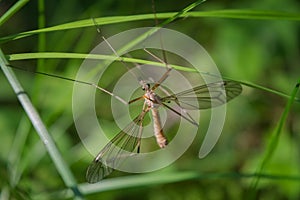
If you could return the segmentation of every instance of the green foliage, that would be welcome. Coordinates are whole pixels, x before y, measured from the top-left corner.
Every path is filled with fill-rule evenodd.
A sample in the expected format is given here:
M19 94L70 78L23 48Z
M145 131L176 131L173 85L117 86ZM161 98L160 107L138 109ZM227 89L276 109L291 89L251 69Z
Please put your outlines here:
M160 1L155 2L158 20L167 22L166 27L185 33L203 45L213 58L224 77L241 82L244 86L242 95L228 104L227 120L221 138L212 152L201 161L197 156L210 114L204 110L198 135L193 144L183 156L169 167L154 173L133 175L116 172L98 184L91 185L85 182L85 171L92 158L77 135L72 116L72 82L18 70L13 70L41 116L57 147L50 147L50 151L57 148L57 156L62 158L62 168L68 171L61 170L55 159L49 155L42 140L36 133L3 74L0 72L0 142L0 175L1 199L59 199L78 198L97 199L101 198L114 199L140 198L147 199L241 199L247 197L251 199L296 199L300 198L299 183L299 136L300 128L297 123L300 119L299 96L298 91L300 70L299 65L299 36L300 4L295 0L277 1L229 1L186 2ZM6 58L11 65L28 69L28 71L39 71L73 79L83 59L87 56L91 49L101 41L101 35L108 37L127 29L155 25L151 1L142 3L134 0L126 1L53 1L45 2L41 0L37 2L29 1L19 1L14 6L3 1L1 9L8 8L0 19L1 30L0 43L5 56L1 56L1 67ZM110 99L102 94L99 107L104 128L113 135L118 131L109 114ZM142 58L137 57L123 57L126 63L151 64L163 68L163 63ZM102 81L105 88L110 89L115 82L111 77ZM190 73L191 69L181 64L172 66L176 69ZM94 59L113 59L108 56L95 55ZM118 76L117 72L108 72L108 77ZM95 22L101 30L100 34L96 32ZM90 142L96 145L102 141L93 141L87 137Z

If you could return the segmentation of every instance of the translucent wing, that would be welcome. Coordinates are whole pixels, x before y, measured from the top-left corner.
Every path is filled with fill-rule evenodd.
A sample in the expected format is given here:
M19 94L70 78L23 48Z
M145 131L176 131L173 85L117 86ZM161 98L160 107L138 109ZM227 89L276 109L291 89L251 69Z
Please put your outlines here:
M142 131L142 124L144 117L148 110L144 111L137 117L119 133L102 149L89 166L87 170L86 177L88 183L94 183L98 182L108 175L113 171L115 167L119 166L126 157L130 156L136 148L139 153L139 148Z
M161 98L161 102L168 102L173 101L177 104L182 108L190 110L197 109L206 109L222 105L239 95L242 91L242 86L238 82L232 81L222 81L220 82L210 83L206 85L202 85L188 90L183 91L179 93L168 96Z

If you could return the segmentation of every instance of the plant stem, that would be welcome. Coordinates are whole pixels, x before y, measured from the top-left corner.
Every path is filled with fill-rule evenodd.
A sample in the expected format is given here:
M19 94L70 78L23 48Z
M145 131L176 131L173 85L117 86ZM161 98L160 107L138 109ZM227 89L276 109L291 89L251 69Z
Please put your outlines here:
M29 98L11 69L6 66L9 64L0 48L0 66L12 87L19 101L24 109L32 124L45 146L58 171L66 185L71 188L75 196L80 199L83 199L81 193L78 188L77 184L73 175L69 168L65 162L45 126L41 119L39 115Z

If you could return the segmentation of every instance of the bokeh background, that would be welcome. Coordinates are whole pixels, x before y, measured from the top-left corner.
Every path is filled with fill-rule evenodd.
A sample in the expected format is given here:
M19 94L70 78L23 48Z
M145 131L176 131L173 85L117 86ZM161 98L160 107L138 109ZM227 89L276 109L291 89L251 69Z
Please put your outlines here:
M161 181L150 181L146 184L129 184L128 177L150 179L151 174L128 174L121 172L115 172L105 181L106 185L117 176L122 184L114 189L102 189L85 197L89 199L129 199L238 199L249 197L249 189L264 156L288 99L271 92L243 86L243 92L239 97L228 104L226 123L220 139L211 153L203 159L198 159L198 153L209 119L209 111L204 111L198 134L193 144L183 156L170 166L156 173L161 177ZM252 83L287 94L291 93L300 77L299 57L300 53L300 30L299 21L290 21L282 19L270 20L211 18L182 18L166 26L183 33L199 42L213 58L223 75L232 79ZM64 190L65 186L43 145L30 123L4 75L0 72L0 175L1 196L16 199L42 198L51 200L60 191ZM49 129L63 157L73 172L78 183L85 183L85 171L92 158L82 144L76 132L72 116L72 82L17 70L14 70ZM256 189L257 199L298 199L300 195L299 157L300 107L298 100L292 107L271 160L270 159L262 172L269 176L261 179ZM132 28L155 25L155 19L103 25L100 34L92 27L46 33L46 45L40 48L37 35L2 43L1 48L6 55L37 51L87 53L102 40L101 35L107 37ZM108 0L92 1L53 1L45 1L45 15L46 27L84 19L103 17L153 13L152 2L135 0L119 1ZM281 1L277 0L249 1L216 1L210 0L198 6L195 10L204 11L231 9L241 9L283 11L297 13L299 18L300 3L295 0ZM11 64L33 71L37 70L66 77L74 78L82 60L76 59L47 59L39 61L33 59L12 62ZM10 19L0 27L0 37L30 30L38 29L39 1L30 1ZM155 3L156 13L179 11L194 1L157 1ZM107 123L107 130L113 134L118 132L110 117L109 97L103 97L98 108ZM187 172L198 175L172 181L164 180L164 174L180 173L184 175ZM16 1L0 1L0 14L5 13ZM112 71L102 84L108 89L113 88L113 78L116 72ZM101 111L107 108L107 114ZM63 198L64 194L60 194L59 198Z

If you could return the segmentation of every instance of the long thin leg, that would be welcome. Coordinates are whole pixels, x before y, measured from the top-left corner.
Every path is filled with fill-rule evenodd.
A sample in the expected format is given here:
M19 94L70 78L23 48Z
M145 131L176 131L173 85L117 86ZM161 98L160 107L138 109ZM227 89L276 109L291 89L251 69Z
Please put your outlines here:
M94 83L78 80L61 76L53 74L50 74L38 71L32 71L25 69L21 67L16 66L8 64L9 65L5 65L14 69L21 70L27 72L29 72L46 76L56 78L62 79L68 81L70 81L87 85L94 87L99 90L115 98L121 102L126 105L129 103L117 95L114 94Z
M152 90L154 90L161 85L162 82L168 77L170 72L172 69L173 68L168 68L167 70L163 75L159 81L157 81L157 82L152 88Z
M145 97L141 96L140 97L133 99L128 102L128 104L130 104L144 98Z
M138 138L137 145L137 153L140 153L141 143L142 131L143 127L142 123L140 123L139 128ZM144 102L143 107L143 113L147 113L148 112L150 108L147 107L146 102ZM143 117L144 119L144 114Z
M120 59L121 62L126 69L138 80L138 78L136 74L133 74L135 73L131 71L129 67L123 60L123 59L112 46L106 39L104 36L101 36L103 40L112 51L115 56ZM100 29L98 25L95 21L96 20L92 19L93 21L93 22L97 28L97 32L100 33L101 33Z
M156 88L160 86L162 82L166 80L166 79L169 75L169 74L172 69L167 63L166 60L166 56L164 50L163 53L164 59L165 61L161 60L160 58L156 56L152 53L150 52L146 49L143 50L145 51L154 58L160 62L166 65L167 70L162 76L155 84L151 89L154 91Z

